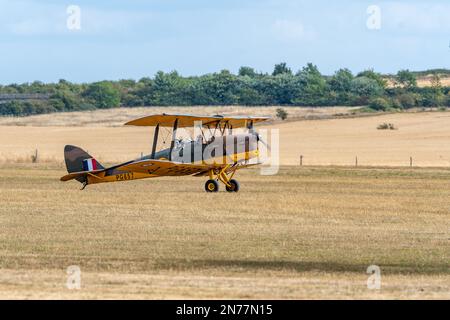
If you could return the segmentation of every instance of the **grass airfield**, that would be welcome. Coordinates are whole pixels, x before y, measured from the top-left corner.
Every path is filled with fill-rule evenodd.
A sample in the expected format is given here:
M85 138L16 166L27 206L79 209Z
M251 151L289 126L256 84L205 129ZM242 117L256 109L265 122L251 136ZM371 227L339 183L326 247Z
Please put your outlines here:
M258 169L241 170L237 175L242 187L238 194L228 194L222 189L217 195L203 192L204 178L165 178L91 186L80 192L78 182L64 183L57 181L65 172L63 166L55 163L21 164L3 163L0 168L0 298L72 299L77 298L129 298L138 299L169 298L196 299L210 298L325 299L413 299L450 298L450 170L435 168L368 168L283 166L277 176L261 176ZM66 268L77 264L81 269L81 290L66 289ZM381 290L367 289L368 265L378 265L381 269Z

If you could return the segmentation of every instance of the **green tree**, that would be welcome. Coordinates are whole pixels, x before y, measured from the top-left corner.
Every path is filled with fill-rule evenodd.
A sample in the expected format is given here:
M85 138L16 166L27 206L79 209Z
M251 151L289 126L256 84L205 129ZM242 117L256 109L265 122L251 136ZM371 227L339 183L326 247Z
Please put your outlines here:
M361 72L356 76L359 77L365 77L376 81L381 88L384 89L387 87L387 80L384 79L381 74L375 72L373 69L369 69Z
M297 96L294 100L294 103L302 105L322 105L326 104L327 90L327 85L326 81L319 71L317 67L311 63L308 63L307 66L303 67L301 71L298 72L296 76L298 78L299 88L298 86Z
M16 101L11 101L9 102L8 102L0 104L0 115L9 115L18 116L23 115L23 110L22 105L20 102Z
M351 87L351 91L357 98L357 104L364 105L368 103L370 99L383 95L383 89L376 80L362 76L356 78L352 80Z
M114 87L111 83L106 81L101 81L103 82L98 82L88 85L87 89L83 92L83 96L91 103L97 108L102 109L110 108L119 107L120 103L120 94L118 90L114 88Z
M82 90L82 85L72 83L66 80L62 79L60 79L57 83L53 85L53 93L58 93L56 92L62 91L71 92L78 95L81 94Z
M58 91L50 97L50 102L55 109L62 111L72 111L81 110L82 99L76 94L71 91L66 89L67 90L60 90Z
M282 74L292 74L292 70L289 68L285 62L281 62L283 63L276 64L274 68L274 70L272 74L274 76Z
M195 84L196 101L202 103L197 103L195 104L231 105L236 104L239 100L238 91L239 93L239 82L238 78L227 70L222 70L220 73L216 73L202 77L200 81Z
M350 91L351 87L351 83L354 78L353 74L352 73L349 69L341 69L335 72L335 73L330 80L330 88L335 91L339 92L343 92Z
M335 73L329 81L330 90L332 91L330 95L335 95L334 99L336 104L341 105L347 105L353 103L354 97L351 92L352 86L352 82L354 77L351 71L347 69L340 69Z
M247 77L253 78L257 76L258 75L253 68L246 66L241 66L239 70L238 75L242 77L245 76L249 76Z
M27 89L26 88L27 93L45 93L48 91L47 87L43 82L39 81L34 81L29 85Z
M261 81L258 79L251 78L247 76L243 76L245 77L240 77L238 86L239 88L237 93L238 99L237 103L244 105L267 105L267 97L264 92L258 90L258 85Z
M294 103L293 101L297 95L299 84L298 78L288 73L283 73L276 76L269 76L262 78L258 86L258 91L266 97L267 104L285 105L289 105Z
M395 78L395 81L401 86L407 89L409 89L417 87L417 80L415 74L411 72L408 70L399 70Z
M443 105L445 96L444 95L442 86L439 74L438 73L434 73L431 80L432 99L432 103L434 107L439 107Z
M154 105L155 98L154 95L154 81L148 77L144 77L138 81L133 89L128 91L128 95L124 99L124 104L128 106L137 106L142 105L147 106Z
M161 71L158 71L152 83L152 94L153 98L152 105L161 105L165 106L172 105L184 105L189 104L190 101L186 101L184 94L185 94L186 90L186 79L182 78L175 70L169 73L165 73Z

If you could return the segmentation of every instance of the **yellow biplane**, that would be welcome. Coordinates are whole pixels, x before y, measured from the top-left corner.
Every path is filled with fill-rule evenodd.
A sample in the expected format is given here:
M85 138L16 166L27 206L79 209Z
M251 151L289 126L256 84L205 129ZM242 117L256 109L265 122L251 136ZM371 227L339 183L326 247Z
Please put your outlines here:
M202 116L171 114L163 114L144 117L126 123L126 125L155 127L151 153L138 159L130 161L107 168L104 167L91 156L80 148L70 145L65 146L64 155L68 174L61 178L61 181L68 181L74 179L83 184L82 189L91 184L132 180L165 176L183 176L192 175L197 177L209 176L204 188L208 192L217 192L219 188L218 180L224 184L228 192L239 192L239 183L233 177L236 170L258 164L258 157L260 153L259 142L269 148L252 126L257 123L270 119L265 117L236 116L230 117L218 115L212 116ZM162 130L168 131L171 136L170 147L157 150ZM192 129L198 133L196 138L178 138L178 131ZM241 133L234 133L240 129Z

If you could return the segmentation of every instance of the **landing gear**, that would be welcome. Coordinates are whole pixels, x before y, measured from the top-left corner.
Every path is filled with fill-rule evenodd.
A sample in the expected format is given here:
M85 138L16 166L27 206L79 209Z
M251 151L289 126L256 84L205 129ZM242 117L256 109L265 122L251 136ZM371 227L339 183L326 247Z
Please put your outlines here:
M238 192L240 187L239 182L237 180L233 179L232 178L229 182L230 186L226 186L226 191L231 192Z
M235 169L229 165L228 165L223 168L219 170L220 169L211 169L209 173L210 179L206 182L205 187L206 192L217 192L219 188L218 181L220 181L225 184L226 191L231 192L238 192L240 187L238 181L232 178L235 172Z
M218 192L219 188L219 185L217 181L215 180L209 179L205 184L205 191L208 192Z

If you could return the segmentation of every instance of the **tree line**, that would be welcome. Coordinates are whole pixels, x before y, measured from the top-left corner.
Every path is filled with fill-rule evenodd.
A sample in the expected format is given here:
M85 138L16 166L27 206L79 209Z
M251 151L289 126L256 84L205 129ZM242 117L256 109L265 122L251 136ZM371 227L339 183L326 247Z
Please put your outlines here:
M183 77L176 71L166 73L159 70L153 78L145 77L137 81L133 80L106 81L78 84L63 80L48 84L37 81L29 83L0 86L0 97L10 94L47 94L49 98L45 100L18 100L0 101L0 115L8 115L21 116L54 112L89 110L123 107L150 106L236 105L257 106L275 105L286 106L367 106L367 110L377 110L406 109L416 107L450 107L450 88L442 85L440 75L449 74L449 70L428 71L423 74L433 74L430 87L417 87L417 78L420 73L402 70L393 76L386 76L371 70L365 70L355 75L349 69L340 69L330 76L322 75L316 66L310 63L295 73L284 63L276 64L272 73L260 73L249 67L241 67L237 75L225 70L215 73L198 76Z

